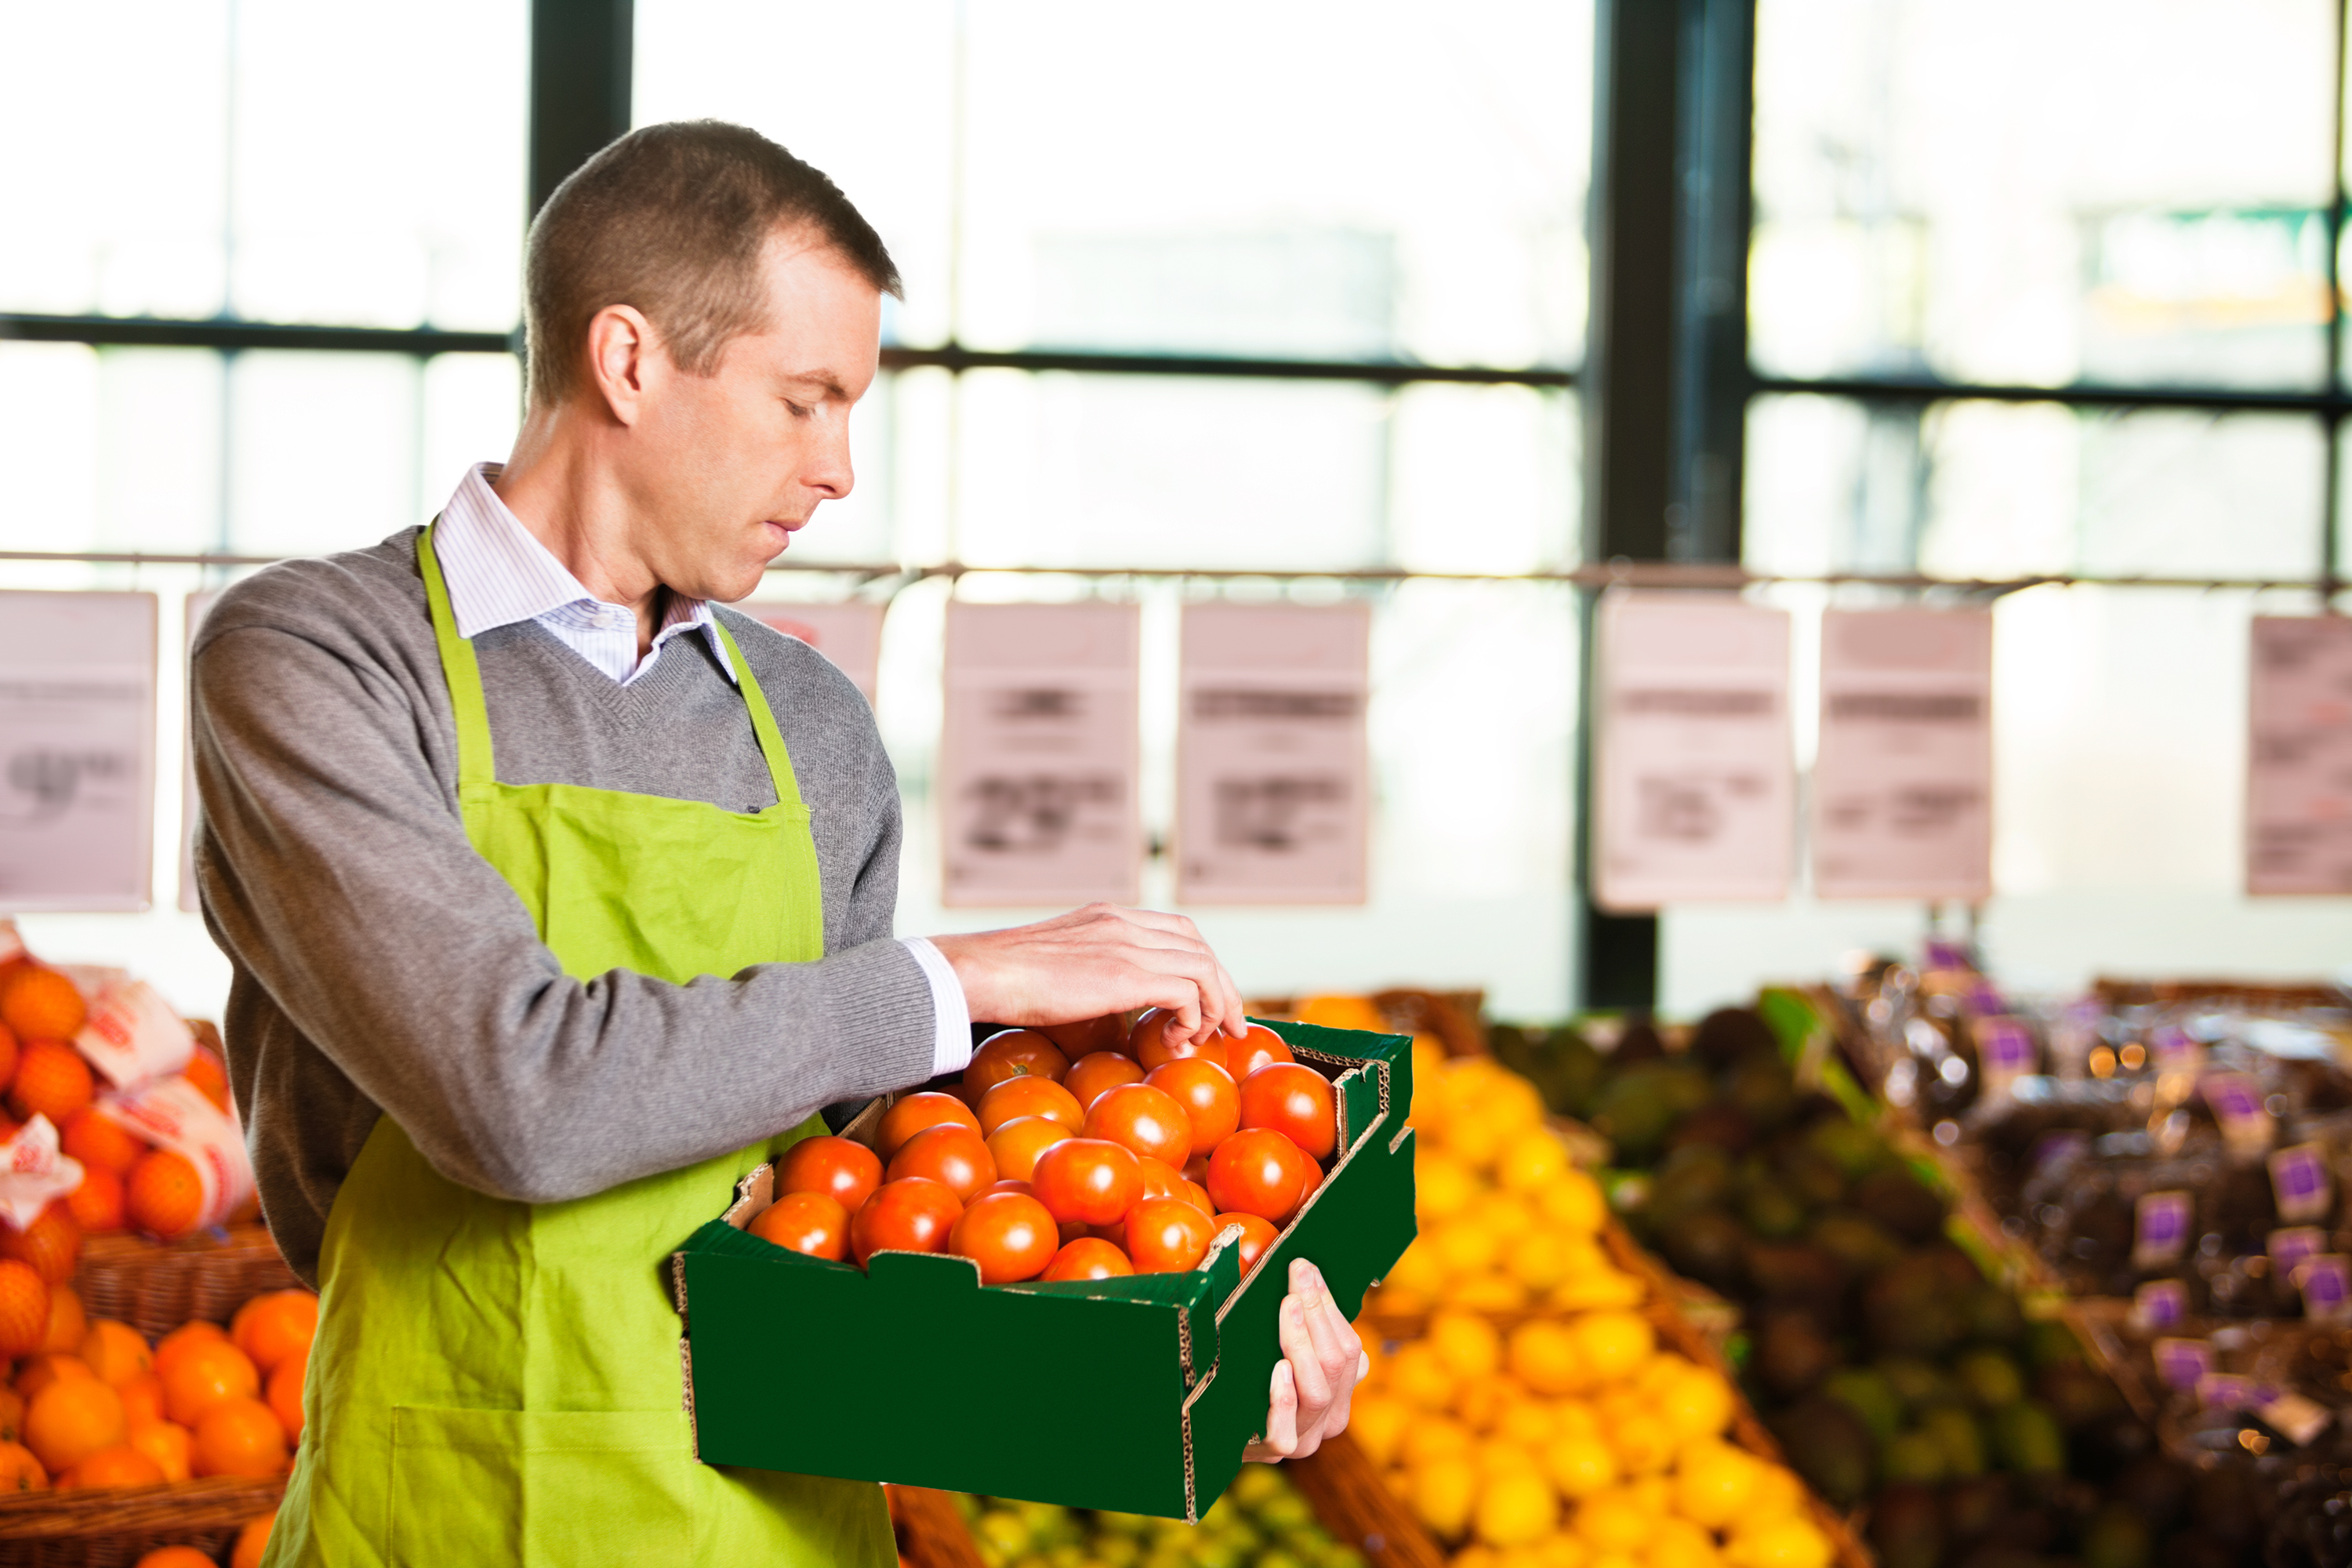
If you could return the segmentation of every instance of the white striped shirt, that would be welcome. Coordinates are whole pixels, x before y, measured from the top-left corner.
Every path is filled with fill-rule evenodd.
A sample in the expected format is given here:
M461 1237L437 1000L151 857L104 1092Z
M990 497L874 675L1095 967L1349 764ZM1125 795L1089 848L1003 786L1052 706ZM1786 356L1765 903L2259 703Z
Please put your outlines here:
M495 627L532 620L613 680L625 687L653 668L668 640L699 628L730 681L740 685L708 601L669 594L662 625L643 658L638 658L636 616L632 609L597 600L539 539L520 522L490 487L501 465L483 463L471 468L438 518L433 535L435 555L445 578L458 634L468 639ZM967 1005L952 966L926 938L901 938L923 973L933 1000L935 1025L933 1076L961 1071L973 1051Z
M669 593L661 626L642 658L637 655L637 620L633 608L600 601L508 509L490 486L501 466L484 462L470 468L440 515L433 534L436 557L444 574L458 633L468 639L499 626L533 619L586 661L621 685L629 685L654 668L668 640L689 630L702 631L720 668L732 682L735 672L708 602Z

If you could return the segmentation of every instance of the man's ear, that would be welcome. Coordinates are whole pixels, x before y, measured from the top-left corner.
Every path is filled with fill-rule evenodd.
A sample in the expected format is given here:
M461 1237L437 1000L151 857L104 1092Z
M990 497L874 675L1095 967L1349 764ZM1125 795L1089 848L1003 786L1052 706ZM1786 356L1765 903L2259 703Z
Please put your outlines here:
M649 321L634 307L617 303L600 310L588 324L587 345L592 384L615 420L623 426L634 426L642 411L651 358L658 353Z

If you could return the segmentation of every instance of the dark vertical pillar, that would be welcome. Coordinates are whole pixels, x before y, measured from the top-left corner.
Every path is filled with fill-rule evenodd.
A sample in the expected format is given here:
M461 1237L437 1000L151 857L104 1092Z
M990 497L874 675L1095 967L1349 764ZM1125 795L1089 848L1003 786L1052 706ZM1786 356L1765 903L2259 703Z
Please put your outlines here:
M633 0L532 0L529 125L529 204L534 216L558 184L595 153L630 129L632 114Z
M1594 561L1737 560L1747 367L1745 286L1754 0L1597 0L1589 344L1582 388L1585 420L1585 558ZM1656 917L1603 912L1591 900L1593 594L1585 602L1586 722L1579 789L1585 827L1580 975L1585 1006L1647 1008L1655 999L1658 967Z

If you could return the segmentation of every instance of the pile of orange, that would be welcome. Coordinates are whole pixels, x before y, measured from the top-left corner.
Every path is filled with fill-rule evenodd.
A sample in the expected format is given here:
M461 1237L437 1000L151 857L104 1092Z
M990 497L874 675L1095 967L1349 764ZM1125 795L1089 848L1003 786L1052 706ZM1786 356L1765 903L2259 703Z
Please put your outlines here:
M1238 1226L1244 1271L1253 1268L1325 1177L1338 1150L1334 1086L1264 1026L1193 1043L1170 1034L1171 1017L1155 1008L1129 1025L1118 1015L1045 1030L1008 1030L988 1039L973 1056L958 1093L920 1092L898 1100L881 1120L873 1145L834 1135L800 1142L778 1166L777 1200L752 1221L751 1232L793 1251L861 1265L879 1251L949 1252L973 1259L985 1284L1088 1279L1200 1268L1220 1235Z
M68 974L21 955L0 963L0 1095L5 1095L5 1112L0 1112L0 1142L11 1137L36 1114L46 1116L59 1131L63 1152L83 1166L83 1182L41 1217L51 1234L41 1239L0 1234L0 1253L21 1257L19 1248L65 1246L69 1224L72 1247L82 1234L133 1228L161 1239L173 1239L194 1230L201 1215L204 1191L195 1167L179 1153L153 1147L97 1109L101 1082L72 1042L87 1020L86 1000ZM226 1111L230 1096L225 1067L218 1056L201 1045L181 1074L215 1105Z
M191 1320L152 1347L133 1327L110 1319L87 1320L76 1293L62 1286L47 1294L47 1321L36 1347L17 1362L13 1381L0 1387L0 1490L139 1487L207 1476L268 1477L284 1473L303 1425L302 1392L318 1312L317 1298L308 1290L289 1289L257 1296L238 1310L226 1331L206 1320Z

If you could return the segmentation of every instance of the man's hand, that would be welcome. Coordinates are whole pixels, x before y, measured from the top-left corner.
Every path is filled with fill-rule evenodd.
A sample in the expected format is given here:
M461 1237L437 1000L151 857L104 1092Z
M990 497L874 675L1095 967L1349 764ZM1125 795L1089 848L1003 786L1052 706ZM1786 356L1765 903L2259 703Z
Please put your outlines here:
M1369 1361L1352 1327L1339 1312L1318 1269L1300 1258L1290 1263L1290 1292L1279 1307L1278 1335L1285 1357L1272 1373L1270 1407L1262 1439L1244 1449L1244 1461L1267 1462L1313 1454L1326 1438L1338 1435L1348 1425L1352 1390L1369 1369Z
M1037 924L987 932L936 936L929 939L959 977L972 1020L1024 1026L1076 1022L1133 1008L1161 1007L1175 1015L1170 1036L1192 1044L1223 1028L1237 1037L1246 1029L1242 1001L1232 979L1189 920L1180 916L1096 903Z

